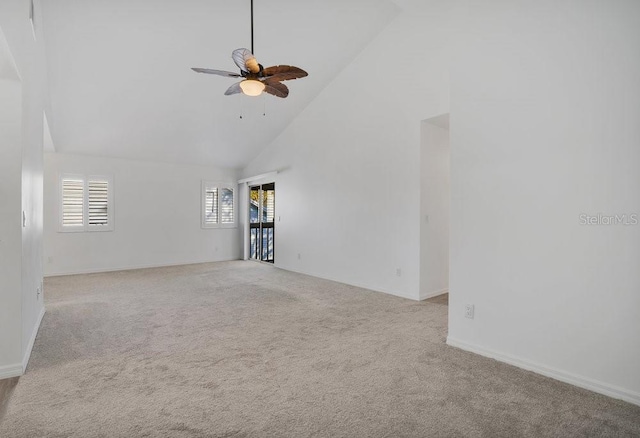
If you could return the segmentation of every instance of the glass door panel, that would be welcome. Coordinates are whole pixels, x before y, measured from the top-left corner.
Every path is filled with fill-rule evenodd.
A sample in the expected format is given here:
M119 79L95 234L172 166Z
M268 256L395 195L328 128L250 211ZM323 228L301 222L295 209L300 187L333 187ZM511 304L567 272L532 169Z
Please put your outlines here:
M273 263L274 261L274 240L275 206L275 183L259 185L250 187L249 205L250 239L250 258L253 259Z

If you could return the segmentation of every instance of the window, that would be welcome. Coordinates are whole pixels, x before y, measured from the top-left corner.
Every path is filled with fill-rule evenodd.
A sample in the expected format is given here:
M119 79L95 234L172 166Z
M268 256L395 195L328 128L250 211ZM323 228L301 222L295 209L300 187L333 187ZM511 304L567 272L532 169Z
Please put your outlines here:
M59 231L68 232L95 231L113 231L113 191L112 178L103 176L66 175L60 176L60 224Z
M231 184L219 184L204 181L202 185L202 228L236 227L236 208L235 191Z

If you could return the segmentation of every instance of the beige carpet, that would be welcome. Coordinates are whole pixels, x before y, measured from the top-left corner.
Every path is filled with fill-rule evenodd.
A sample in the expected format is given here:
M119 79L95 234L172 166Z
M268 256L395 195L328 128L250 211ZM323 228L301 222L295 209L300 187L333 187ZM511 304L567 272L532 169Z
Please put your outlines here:
M420 303L284 271L251 262L230 262L88 275L48 278L45 283L47 310L28 369L15 388L0 430L0 437L519 437L640 437L640 408L450 347L446 346L447 307L443 299Z

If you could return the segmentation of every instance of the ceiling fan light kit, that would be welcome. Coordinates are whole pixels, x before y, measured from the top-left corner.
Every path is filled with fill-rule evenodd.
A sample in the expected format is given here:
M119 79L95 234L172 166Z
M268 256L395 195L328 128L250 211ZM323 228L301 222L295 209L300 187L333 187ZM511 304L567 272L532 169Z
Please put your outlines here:
M289 91L288 87L281 82L285 80L292 80L308 76L306 71L294 66L284 65L280 65L264 68L257 60L253 54L253 0L251 0L251 51L245 48L240 48L233 51L232 56L233 61L241 69L239 74L232 72L221 70L198 68L191 68L196 72L244 79L229 87L224 94L227 95L242 93L248 96L257 96L261 95L263 91L275 96L282 98L287 98Z
M244 94L248 96L259 96L265 89L265 84L259 80L247 79L240 82L239 86Z

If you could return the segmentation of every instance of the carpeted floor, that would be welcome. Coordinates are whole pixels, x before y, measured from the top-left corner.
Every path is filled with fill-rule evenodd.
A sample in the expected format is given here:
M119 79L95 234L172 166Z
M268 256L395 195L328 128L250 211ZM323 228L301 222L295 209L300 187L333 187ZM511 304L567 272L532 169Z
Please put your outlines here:
M20 378L16 378L12 378L4 379L0 380L0 422L1 422L6 412L7 407L12 394Z
M45 282L47 312L38 335L28 370L16 385L0 430L0 437L511 437L640 437L640 408L444 345L447 325L446 299L415 302L248 262L219 263L51 278Z

